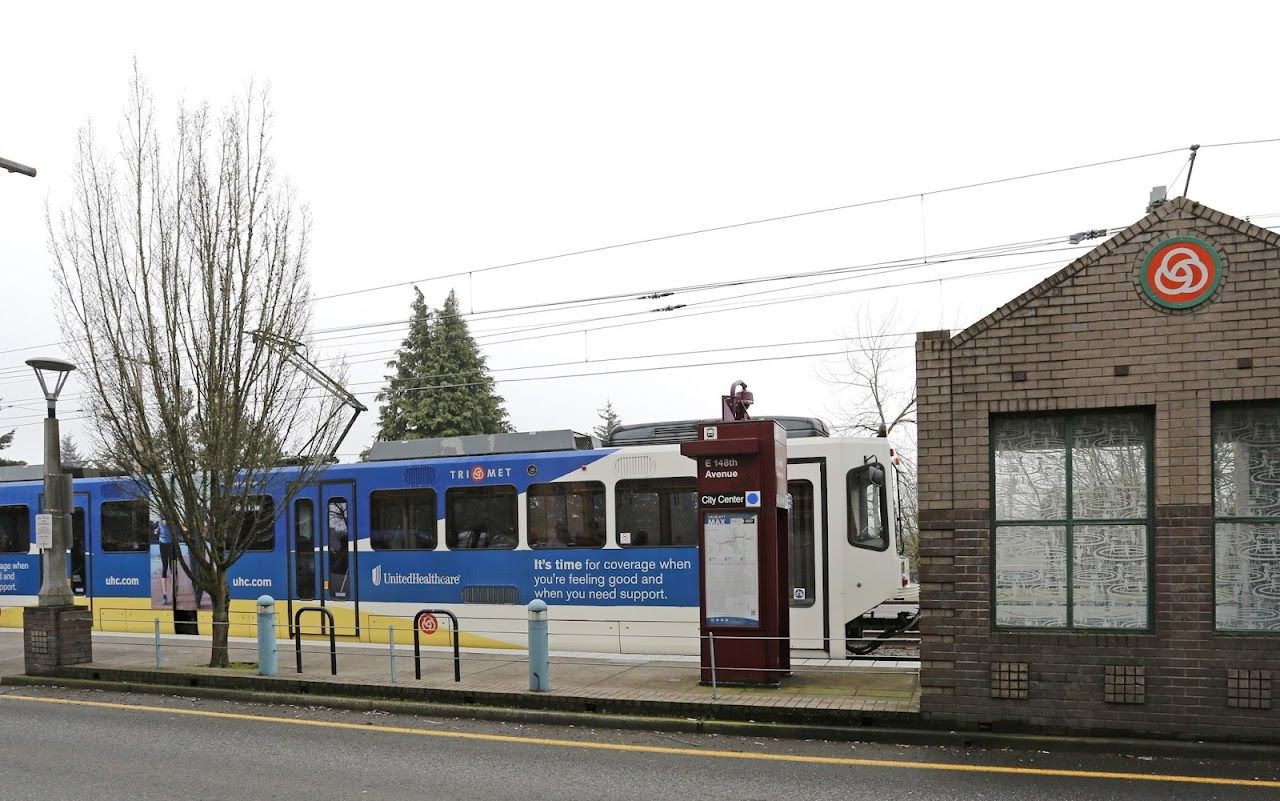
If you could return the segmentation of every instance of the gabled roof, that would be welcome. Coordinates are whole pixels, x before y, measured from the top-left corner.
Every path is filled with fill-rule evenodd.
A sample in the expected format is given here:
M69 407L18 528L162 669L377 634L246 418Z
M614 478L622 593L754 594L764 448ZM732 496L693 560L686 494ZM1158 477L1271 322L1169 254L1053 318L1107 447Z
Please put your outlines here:
M952 339L953 346L959 346L973 339L1000 321L1016 314L1019 310L1095 264L1102 258L1127 244L1139 235L1170 219L1177 218L1199 217L1210 223L1223 226L1273 246L1280 247L1280 234L1276 233L1183 197L1178 197L1166 203L1020 295L955 335Z

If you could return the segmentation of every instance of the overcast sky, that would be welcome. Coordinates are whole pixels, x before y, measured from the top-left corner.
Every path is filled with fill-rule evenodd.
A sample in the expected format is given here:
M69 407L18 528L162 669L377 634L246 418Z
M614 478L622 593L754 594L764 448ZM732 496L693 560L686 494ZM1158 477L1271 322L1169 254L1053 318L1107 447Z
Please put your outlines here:
M1 58L0 155L39 168L36 180L0 172L0 272L5 282L0 347L0 430L18 432L8 456L40 462L41 402L25 358L60 353L43 216L67 201L76 130L89 119L109 144L126 100L132 58L151 83L162 119L173 119L179 101L225 106L253 81L270 85L276 116L274 155L314 216L311 263L319 362L347 356L350 388L371 405L405 327L350 328L405 320L416 281L434 307L456 288L518 430L589 429L608 398L626 422L711 416L734 379L748 381L760 413L837 417L841 398L827 379L842 337L891 318L896 331L964 327L1086 251L1062 243L1074 231L1125 227L1143 215L1151 186L1176 182L1169 196L1182 194L1188 145L1280 138L1280 115L1271 96L1280 5L1259 3L911 4L688 2L606 3L27 3L7 8ZM1280 226L1280 142L1201 149L1189 195L1229 213ZM887 263L893 268L675 293L660 300L629 299L570 310L498 317L484 311ZM498 265L847 205L838 210L495 269ZM935 190L1169 150L1163 155L951 192ZM374 438L376 409L359 422L341 452L354 455ZM65 430L82 439L74 381L59 408ZM947 254L1038 242L997 258L948 260Z

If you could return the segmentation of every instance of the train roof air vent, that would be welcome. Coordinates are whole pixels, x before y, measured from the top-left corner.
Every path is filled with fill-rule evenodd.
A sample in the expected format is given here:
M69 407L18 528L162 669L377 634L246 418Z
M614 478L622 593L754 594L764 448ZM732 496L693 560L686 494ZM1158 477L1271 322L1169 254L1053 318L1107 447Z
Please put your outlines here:
M721 420L708 419L653 423L620 425L614 428L604 443L609 446L624 446L680 443L698 439L699 426L722 424ZM816 437L830 437L828 426L820 419L803 417L771 417L758 419L777 421L785 429L787 438Z
M372 462L520 453L586 450L599 445L592 437L567 430L515 433L375 442L367 459Z

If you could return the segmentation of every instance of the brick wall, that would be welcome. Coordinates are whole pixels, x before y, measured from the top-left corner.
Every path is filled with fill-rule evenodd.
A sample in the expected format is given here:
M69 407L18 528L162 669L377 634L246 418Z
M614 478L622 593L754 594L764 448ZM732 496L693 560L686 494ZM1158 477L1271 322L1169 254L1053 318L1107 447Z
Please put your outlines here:
M1280 740L1280 705L1270 705L1271 670L1280 670L1280 637L1215 634L1210 420L1211 404L1224 401L1280 399L1280 236L1180 198L1159 209L952 339L947 332L920 333L916 345L919 424L922 631L921 712L935 722L974 727L1153 734L1182 737ZM1113 634L995 630L991 623L990 416L1009 412L1089 410L1141 406L1152 410L1155 510L1152 632ZM1225 263L1222 281L1211 300L1190 310L1168 311L1147 300L1138 283L1142 260L1155 242L1182 234L1199 236L1214 245Z
M52 672L60 666L92 662L92 616L87 608L76 606L62 606L44 607L34 606L24 608L24 658L25 672L30 675L38 675Z

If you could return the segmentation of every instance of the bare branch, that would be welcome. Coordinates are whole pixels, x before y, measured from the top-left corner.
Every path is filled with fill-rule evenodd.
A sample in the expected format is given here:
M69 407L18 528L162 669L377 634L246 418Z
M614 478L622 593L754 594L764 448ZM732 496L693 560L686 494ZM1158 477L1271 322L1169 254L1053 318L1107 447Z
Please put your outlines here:
M277 175L269 153L271 108L265 94L253 95L215 117L207 107L178 111L172 141L164 145L157 129L153 100L137 71L119 135L120 157L111 160L98 153L92 129L85 127L79 138L73 202L47 221L55 274L65 300L58 316L89 384L89 409L96 423L94 450L127 475L190 551L192 579L214 599L216 623L228 619L227 571L275 519L248 514L247 498L275 495L274 515L284 514L290 497L321 470L342 428L337 401L308 392L307 378L247 333L258 329L306 343L310 321L310 296L305 267L309 217ZM226 662L226 626L214 626L214 665Z

